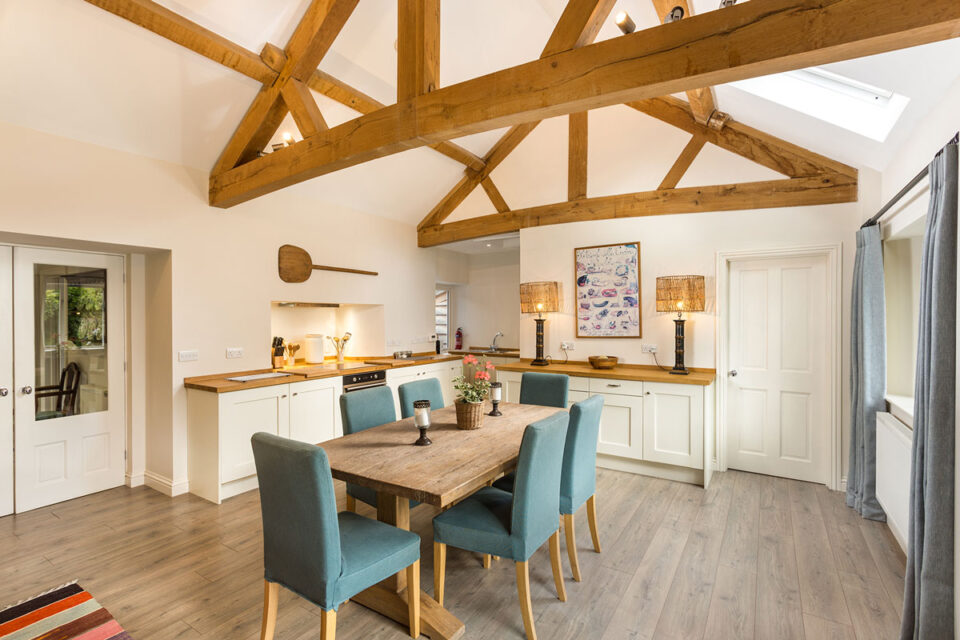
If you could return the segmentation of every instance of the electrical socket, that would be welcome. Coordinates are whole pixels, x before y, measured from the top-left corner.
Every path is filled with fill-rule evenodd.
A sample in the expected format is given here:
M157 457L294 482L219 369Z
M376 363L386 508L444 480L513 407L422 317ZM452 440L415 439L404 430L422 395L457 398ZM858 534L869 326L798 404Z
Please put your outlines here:
M642 344L641 349L642 353L649 353L653 354L657 353L657 345L653 344Z
M240 347L236 347L232 348L226 348L226 359L235 359L242 358L244 354L244 349Z
M178 360L181 362L190 362L199 360L199 350L183 350L178 352Z
M561 350L571 351L575 349L575 343L568 341L562 341L560 345Z

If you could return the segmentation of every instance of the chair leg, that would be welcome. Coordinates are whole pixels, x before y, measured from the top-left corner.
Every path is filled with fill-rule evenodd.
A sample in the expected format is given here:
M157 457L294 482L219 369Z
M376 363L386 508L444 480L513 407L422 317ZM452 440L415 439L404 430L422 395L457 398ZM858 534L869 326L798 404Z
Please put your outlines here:
M589 525L594 548L597 553L601 553L601 547L599 538L597 518L596 507L596 493L587 500L587 512Z
M321 640L335 640L336 630L336 619L337 615L336 610L325 610L321 609L321 629L320 636Z
M559 599L563 602L567 601L564 582L562 574L562 568L560 552L560 535L558 529L550 538L549 542L551 561L554 579Z
M522 613L524 626L526 631L527 640L537 640L532 611L532 606L530 590L528 562L515 562L519 601Z
M441 607L444 605L444 593L446 554L446 545L438 542L434 542L434 598Z
M411 638L418 638L420 634L420 561L418 560L406 568L409 629Z
M356 513L357 511L356 503L356 499L352 496L348 494L346 497L346 510L350 512Z
M486 569L490 569L491 565L491 555L489 554L483 554L482 559L483 568Z
M573 578L576 582L581 582L581 575L579 566L576 546L574 518L574 514L564 514L564 528L568 555L572 570Z
M262 619L261 640L272 640L274 636L276 624L279 593L279 584L264 580L264 603Z

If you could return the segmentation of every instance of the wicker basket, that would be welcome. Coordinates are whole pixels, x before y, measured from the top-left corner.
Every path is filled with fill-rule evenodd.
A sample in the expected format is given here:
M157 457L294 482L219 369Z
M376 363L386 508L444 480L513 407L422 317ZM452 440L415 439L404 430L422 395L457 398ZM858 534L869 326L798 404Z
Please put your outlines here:
M457 428L464 430L473 430L478 429L482 426L484 415L485 402L469 403L457 400L455 404L456 408Z

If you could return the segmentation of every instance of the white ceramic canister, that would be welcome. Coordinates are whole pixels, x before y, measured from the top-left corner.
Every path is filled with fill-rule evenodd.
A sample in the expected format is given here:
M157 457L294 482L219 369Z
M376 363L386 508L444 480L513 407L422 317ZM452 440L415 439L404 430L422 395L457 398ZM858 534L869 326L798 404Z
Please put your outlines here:
M303 343L305 352L304 354L305 362L311 364L318 364L324 361L324 334L307 334Z

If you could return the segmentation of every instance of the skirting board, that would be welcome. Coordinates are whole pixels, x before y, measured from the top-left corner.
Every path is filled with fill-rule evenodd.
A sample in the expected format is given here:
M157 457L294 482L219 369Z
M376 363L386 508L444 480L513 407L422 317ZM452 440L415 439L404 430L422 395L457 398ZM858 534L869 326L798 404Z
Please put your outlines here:
M125 474L125 480L126 486L133 488L141 486L145 484L145 476L143 472L133 474Z
M598 467L681 482L703 486L703 470L636 460L603 454L598 454L596 463Z
M176 483L164 476L148 471L144 471L144 484L149 487L161 493L170 497L178 496L189 492L189 483L185 481Z

